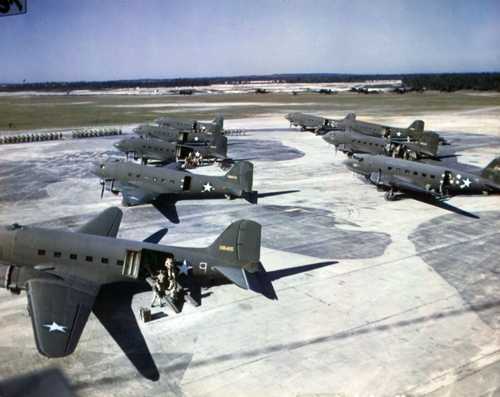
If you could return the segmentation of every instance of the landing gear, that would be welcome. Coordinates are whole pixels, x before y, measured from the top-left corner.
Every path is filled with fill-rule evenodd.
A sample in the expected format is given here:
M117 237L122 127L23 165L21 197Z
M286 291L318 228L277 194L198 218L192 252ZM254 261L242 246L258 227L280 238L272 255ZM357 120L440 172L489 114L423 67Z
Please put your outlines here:
M394 201L396 197L396 196L393 189L391 189L387 191L384 196L385 200L390 201Z

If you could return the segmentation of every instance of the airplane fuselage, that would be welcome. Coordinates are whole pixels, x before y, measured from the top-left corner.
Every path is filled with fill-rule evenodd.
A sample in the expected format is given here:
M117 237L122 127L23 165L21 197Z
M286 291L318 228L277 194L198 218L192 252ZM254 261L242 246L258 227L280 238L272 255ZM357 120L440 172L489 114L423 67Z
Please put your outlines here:
M362 158L362 161L354 159L348 160L347 165L353 171L368 177L373 174L376 178L378 174L382 176L393 176L412 183L417 186L430 192L440 192L444 180L445 182L446 195L450 196L461 195L473 195L494 193L499 191L492 182L478 175L449 168L430 164L399 159L382 156L364 155L359 155L358 158Z
M223 282L229 282L212 266L219 265L232 266L222 263L220 258L213 258L208 250L204 248L191 248L167 246L158 244L78 233L52 229L15 225L17 226L0 226L0 262L5 264L28 268L29 274L34 277L47 275L76 277L98 285L124 281L142 281L146 275L146 268L157 272L163 265L166 256L172 256L177 264L179 269L196 278L197 283L201 286L217 285ZM141 253L140 273L137 278L123 274L124 264L133 257L131 253Z
M242 195L243 191L238 182L238 177L233 175L219 176L212 176L197 174L160 167L153 167L145 166L128 162L110 162L99 165L101 166L94 172L104 180L112 180L118 182L115 190L120 191L119 184L124 184L132 186L153 196L166 195L176 195L178 199L201 198L217 198L225 196L234 196L238 197ZM133 205L133 202L129 202L128 205Z

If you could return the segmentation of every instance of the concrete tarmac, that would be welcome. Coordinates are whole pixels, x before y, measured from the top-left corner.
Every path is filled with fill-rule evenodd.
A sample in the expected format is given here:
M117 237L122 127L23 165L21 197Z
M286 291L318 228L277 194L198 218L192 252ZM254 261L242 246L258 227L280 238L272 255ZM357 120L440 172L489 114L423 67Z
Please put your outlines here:
M216 396L500 396L500 196L455 197L449 203L481 217L474 219L409 199L386 203L382 194L343 167L344 156L314 134L287 128L287 120L274 116L267 119L244 119L231 122L230 128L250 128L246 136L230 138L229 152L233 158L251 158L255 166L254 186L260 192L299 190L293 193L264 198L255 206L239 200L219 200L178 203L181 224L171 224L150 206L126 208L119 237L141 240L165 225L170 230L161 243L191 246L208 246L231 221L246 217L263 224L262 263L270 271L317 264L317 268L280 278L273 282L279 299L275 302L230 284L206 291L201 308L186 304L182 314L171 313L148 324L138 324L160 376L155 382L143 377L95 317L91 315L75 354L63 359L49 359L37 354L25 298L0 290L0 382L13 376L55 367L61 371L79 396L130 396L155 395ZM99 181L88 171L94 160L121 155L111 146L119 138L111 137L76 141L47 142L0 147L0 224L19 223L71 228L79 226L105 208L120 204L120 198L107 193L101 201ZM500 154L500 137L455 133L460 142L458 162L483 167ZM142 291L131 300L133 313L150 302L151 294ZM133 334L134 323L121 332L132 341L127 354L141 354ZM128 310L126 304L112 316L125 317ZM212 166L195 172L223 173Z

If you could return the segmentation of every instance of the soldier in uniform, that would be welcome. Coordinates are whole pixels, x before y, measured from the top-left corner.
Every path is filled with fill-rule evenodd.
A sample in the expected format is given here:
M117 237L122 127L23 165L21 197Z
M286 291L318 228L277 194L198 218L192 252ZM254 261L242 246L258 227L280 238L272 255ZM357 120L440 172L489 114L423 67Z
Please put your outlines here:
M159 300L160 306L161 308L163 305L163 299L165 295L166 287L167 275L166 275L164 270L160 270L157 275L153 278L153 299L151 303L151 307L154 307L157 299Z
M200 166L202 163L203 159L201 153L197 151L195 154L194 163L195 161L196 166Z
M172 257L167 257L165 261L166 275L167 280L166 285L166 289L168 293L170 298L174 301L176 300L178 291L177 274L177 270Z

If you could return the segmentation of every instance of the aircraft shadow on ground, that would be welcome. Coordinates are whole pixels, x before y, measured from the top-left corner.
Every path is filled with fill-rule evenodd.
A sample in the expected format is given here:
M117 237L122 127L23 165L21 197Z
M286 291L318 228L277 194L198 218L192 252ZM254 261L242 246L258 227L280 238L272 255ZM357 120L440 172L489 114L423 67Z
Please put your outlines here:
M138 293L150 291L150 287L146 283L142 284L130 283L117 283L103 287L98 297L94 306L93 312L110 335L120 347L130 361L142 376L153 381L157 381L160 377L159 372L140 329L131 306L133 296Z
M160 380L160 373L139 327L131 306L133 295L143 292L150 291L150 287L145 283L141 284L123 282L112 284L102 288L94 306L94 313L113 339L120 347L130 361L143 377L153 381ZM339 263L335 261L329 261L275 270L267 272L263 269L254 276L250 277L249 283L255 282L257 277L259 284L253 290L271 299L277 299L276 293L272 285L273 281ZM203 298L211 295L211 291L202 295ZM163 370L171 370L171 364Z

